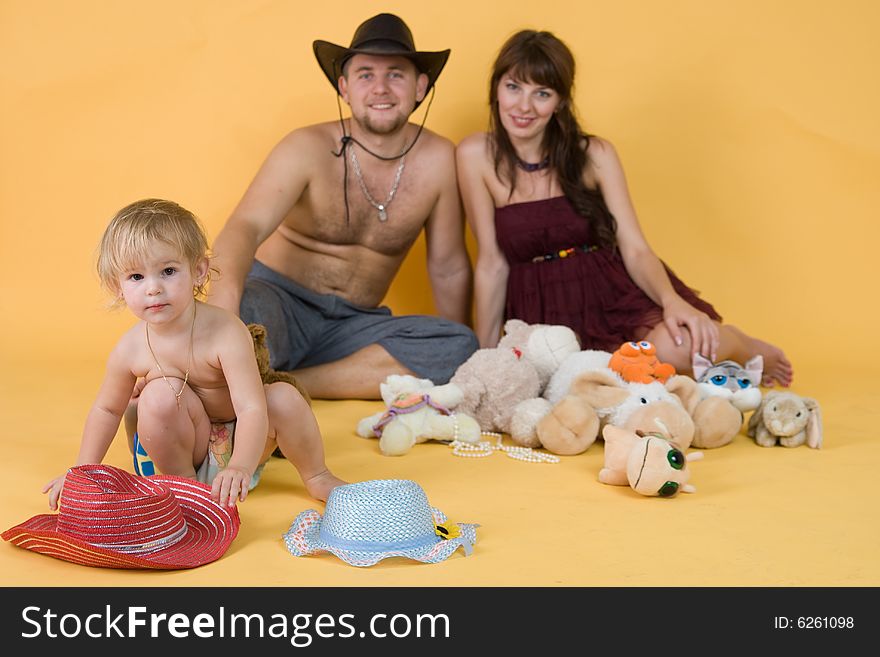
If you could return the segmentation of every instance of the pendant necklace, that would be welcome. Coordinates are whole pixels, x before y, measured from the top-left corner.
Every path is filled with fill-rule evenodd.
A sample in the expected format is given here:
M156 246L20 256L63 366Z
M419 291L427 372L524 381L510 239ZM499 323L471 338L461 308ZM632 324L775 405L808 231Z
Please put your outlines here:
M378 218L380 222L386 222L388 218L387 209L394 197L399 185L401 177L405 164L405 155L400 158L400 163L396 171L395 177L388 195L386 199L383 203L378 203L369 192L364 181L358 159L356 155L355 148L351 146L350 153L350 159L362 192L367 200L378 212Z
M179 391L176 391L174 387L168 379L151 346L149 332L149 324L145 322L145 330L147 346L161 375L174 394L177 404L178 410L180 407L180 399L187 383L192 362L194 330L197 304L195 302L194 306L190 338L190 347L187 367L182 385Z

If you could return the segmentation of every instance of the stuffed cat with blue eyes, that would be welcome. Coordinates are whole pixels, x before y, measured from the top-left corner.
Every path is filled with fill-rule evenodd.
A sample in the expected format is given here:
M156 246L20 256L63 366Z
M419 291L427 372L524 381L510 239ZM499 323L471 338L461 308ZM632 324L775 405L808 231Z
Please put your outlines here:
M763 370L763 357L758 355L746 362L744 367L732 360L726 360L714 363L698 354L693 359L693 374L702 398L713 396L720 396L728 399L732 405L743 413L757 409L761 403L762 395L759 386Z

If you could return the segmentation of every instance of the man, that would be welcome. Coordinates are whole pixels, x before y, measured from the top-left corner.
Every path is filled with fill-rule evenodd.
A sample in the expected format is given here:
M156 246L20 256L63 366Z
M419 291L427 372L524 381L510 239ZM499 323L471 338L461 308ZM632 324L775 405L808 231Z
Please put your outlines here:
M293 371L312 396L324 398L378 398L379 384L390 374L413 374L443 384L479 345L466 325L470 304L471 268L465 245L452 142L408 122L409 116L430 91L451 52L418 52L407 24L392 14L380 14L360 24L348 48L317 40L312 46L322 70L351 110L351 119L313 125L290 132L272 151L214 243L215 263L222 276L211 285L210 301L240 314L243 321L266 325L273 368ZM404 258L424 227L426 237L428 270L440 318L421 316L394 317L380 304Z

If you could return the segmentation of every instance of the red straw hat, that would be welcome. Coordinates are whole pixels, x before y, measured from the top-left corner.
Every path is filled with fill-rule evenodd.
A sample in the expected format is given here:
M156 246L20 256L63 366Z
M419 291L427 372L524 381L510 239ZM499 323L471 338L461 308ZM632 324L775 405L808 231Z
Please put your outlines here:
M109 465L90 464L70 468L60 497L60 513L38 515L2 533L2 538L20 547L83 565L117 568L177 569L195 567L214 561L224 554L237 534L240 522L236 507L223 507L211 499L209 486L187 478L163 475L140 477Z

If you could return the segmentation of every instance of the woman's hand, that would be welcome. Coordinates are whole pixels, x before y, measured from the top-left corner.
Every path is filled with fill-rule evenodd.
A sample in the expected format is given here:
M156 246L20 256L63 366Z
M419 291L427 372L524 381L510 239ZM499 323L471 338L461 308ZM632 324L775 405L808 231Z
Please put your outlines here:
M698 353L715 362L720 339L718 325L706 314L688 303L678 295L672 300L664 305L663 310L664 323L676 345L681 346L684 342L682 332L682 327L686 327L691 337L691 356Z

